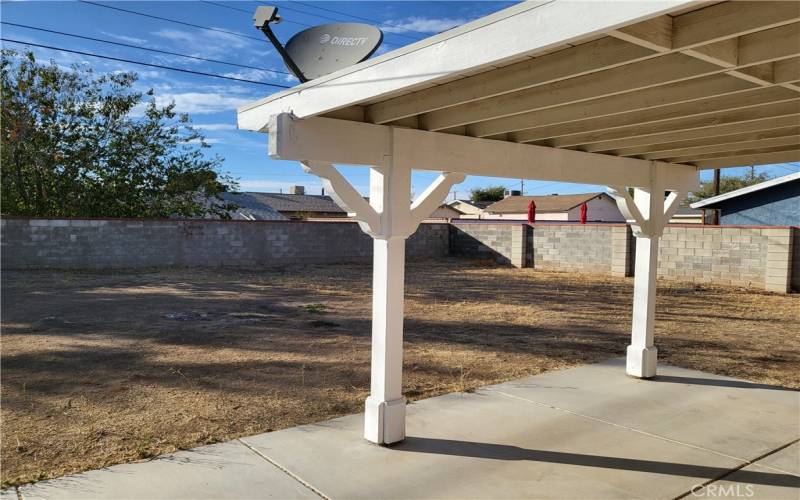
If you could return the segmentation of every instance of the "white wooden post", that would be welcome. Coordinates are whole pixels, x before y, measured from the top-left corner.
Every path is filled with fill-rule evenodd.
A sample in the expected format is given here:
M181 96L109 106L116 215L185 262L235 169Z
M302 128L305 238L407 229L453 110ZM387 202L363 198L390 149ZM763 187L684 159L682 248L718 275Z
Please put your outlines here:
M658 250L660 235L650 231L646 234L640 231L635 233L637 238L636 245L631 343L627 348L626 372L630 375L642 378L655 377L657 362L657 349L654 345L654 331ZM651 214L656 215L663 212L663 193L653 193L637 187L634 191L634 201L651 226L655 221Z
M394 165L388 157L383 168L370 168L370 205L380 215L381 231L374 235L372 338L371 371L371 392L365 403L365 421L364 436L368 440L381 445L401 441L405 436L405 399L402 394L403 330L405 247L405 241L410 232L410 169Z
M302 162L306 171L320 176L327 190L342 208L355 213L362 229L374 239L371 381L370 395L365 402L365 418L364 435L367 440L379 444L389 444L401 441L405 438L405 400L402 391L405 243L407 238L415 232L420 222L432 213L445 199L451 187L465 178L463 174L443 173L412 204L410 200L410 186L411 168L407 165L399 165L388 155L381 166L372 167L370 171L370 200L368 205L330 163L318 162Z
M651 185L647 188L634 188L634 194L632 198L625 187L611 187L617 196L617 203L622 213L631 224L633 234L637 238L636 245L631 341L626 353L626 374L641 378L650 378L656 376L657 366L657 349L654 344L654 336L658 255L658 245L665 226L680 204L685 193L672 192L665 200L663 183L656 164L651 165Z

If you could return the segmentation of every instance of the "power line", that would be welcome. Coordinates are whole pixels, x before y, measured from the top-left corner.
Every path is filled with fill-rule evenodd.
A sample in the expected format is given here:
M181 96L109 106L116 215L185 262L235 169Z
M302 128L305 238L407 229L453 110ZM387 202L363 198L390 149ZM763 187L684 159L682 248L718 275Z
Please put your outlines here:
M43 28L20 24L4 21L0 21L0 23L12 26L73 37L98 42L137 49L147 51L164 54L182 57L209 62L237 67L272 72L282 74L290 75L290 73L285 71L268 68L257 67L219 60L200 57L157 49L119 42L80 35Z
M245 79L232 77L211 73L197 71L155 64L132 60L97 54L69 49L5 38L0 38L0 41L54 50L82 55L132 64L186 73L235 81L262 85L289 89L289 86L278 84Z
M205 0L200 0L201 2L219 7L241 12L249 14L253 14L253 12L221 3ZM306 27L312 27L312 25L308 24L281 18L282 21ZM287 10L292 10L291 8Z
M251 39L262 42L268 42L264 39L251 36L236 32L221 29L198 25L182 21L162 17L154 15L99 3L87 0L78 0L78 2L109 9L159 20L205 30L219 32L243 38Z
M377 20L338 11L296 0L293 0L293 3L297 3L308 7L349 17L377 24L383 26L385 22ZM419 38L399 33L392 33L393 35L416 40L422 40ZM427 37L431 34L415 30L407 29L407 31L419 33ZM281 7L285 8L289 9L286 7Z
M253 13L247 10L217 2L206 0L199 0L204 3L232 10L249 14ZM281 9L292 11L325 19L339 21L339 20L324 16L303 11L289 7L281 6ZM299 25L306 27L313 27L313 25L308 24L286 19L285 17L281 17L281 21ZM399 45L384 42L383 44L388 46L399 47ZM412 38L413 41L418 39Z

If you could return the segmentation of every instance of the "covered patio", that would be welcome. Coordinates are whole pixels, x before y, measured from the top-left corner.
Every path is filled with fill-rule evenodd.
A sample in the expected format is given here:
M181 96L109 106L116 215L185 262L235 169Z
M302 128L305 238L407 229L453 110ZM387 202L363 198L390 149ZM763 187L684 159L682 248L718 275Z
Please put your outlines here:
M627 349L626 373L647 380L658 373L654 323L658 244L665 225L687 194L698 187L699 170L800 160L800 100L800 2L572 2L559 0L523 3L382 56L273 95L239 109L239 128L269 133L269 153L272 158L301 161L307 171L322 177L325 188L345 210L355 213L362 229L374 239L371 394L365 404L363 437L377 444L398 443L406 437L406 404L402 390L405 241L443 200L452 186L473 175L609 185L637 237L631 342ZM370 169L370 202L366 202L339 172L335 164L360 165ZM442 172L418 198L410 202L411 169ZM776 268L772 272L782 276L789 270ZM456 415L447 425L459 425Z
M650 498L739 497L775 500L796 499L800 481L797 417L800 403L795 391L664 365L658 378L647 382L621 375L625 360L617 360L549 373L479 389L471 393L454 393L417 402L408 407L408 439L391 447L374 446L360 438L363 415L355 415L174 453L146 462L121 465L19 487L20 498L88 499L93 498L534 498ZM3 490L3 500L16 498L13 490Z

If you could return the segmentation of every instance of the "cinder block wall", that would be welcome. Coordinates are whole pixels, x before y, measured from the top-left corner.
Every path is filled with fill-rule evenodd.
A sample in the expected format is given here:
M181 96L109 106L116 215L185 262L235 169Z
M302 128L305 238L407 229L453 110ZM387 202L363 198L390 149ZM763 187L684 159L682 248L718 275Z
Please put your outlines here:
M667 226L660 245L658 273L661 278L724 285L741 286L784 293L790 289L800 290L800 228L715 227L687 226ZM479 258L492 258L498 262L516 266L558 270L607 273L617 276L632 276L634 271L636 239L628 226L620 225L599 225L541 224L535 225L502 223L462 224L452 225L450 244L451 254Z
M370 261L372 254L372 241L354 222L215 221L48 219L2 218L2 268L7 269L61 268L67 269L190 266L275 266L297 264L316 264ZM440 258L452 255L491 260L501 264L557 270L606 273L618 276L633 275L636 242L629 228L623 225L595 225L490 223L422 224L407 244L407 258ZM800 228L670 226L665 229L659 252L659 277L723 285L742 286L784 293L791 289L800 291Z
M659 248L658 276L688 280L693 282L756 287L763 286L765 279L766 260L768 241L761 229L752 229L733 227L700 227L696 228L678 227L666 227Z
M353 222L298 222L264 221L253 222L196 220L179 221L167 220L151 220L17 219L2 219L2 268L7 269L60 268L72 269L189 266L265 266L370 261L372 254L372 240ZM407 257L412 258L445 257L449 252L449 229L446 223L423 224L407 243Z
M515 238L514 232L519 230L520 224L453 223L450 228L450 254L477 259L489 259L501 264L511 264L514 256L512 251Z
M533 267L537 268L612 273L612 236L613 226L609 225L534 225L532 241Z

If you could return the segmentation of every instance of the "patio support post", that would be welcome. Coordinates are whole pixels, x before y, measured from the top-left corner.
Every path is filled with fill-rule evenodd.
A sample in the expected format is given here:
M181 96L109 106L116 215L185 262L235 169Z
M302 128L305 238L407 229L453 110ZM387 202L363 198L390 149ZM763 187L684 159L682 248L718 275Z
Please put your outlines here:
M631 224L632 232L637 239L636 244L631 340L626 353L626 371L628 375L640 378L650 378L656 375L657 361L657 349L654 344L654 332L656 297L656 288L659 241L665 226L684 198L685 193L672 192L665 198L664 184L660 178L657 164L653 161L650 187L636 187L632 197L625 187L615 186L610 189L617 197L617 203L622 213Z
M331 163L312 161L303 162L304 169L321 177L325 187L337 203L350 212L355 213L362 230L372 237L374 250L371 373L370 394L365 403L365 418L364 435L366 439L377 444L389 444L401 441L405 438L405 399L402 392L405 241L416 230L421 221L432 213L445 199L452 186L463 181L466 176L456 173L443 173L411 204L411 169L409 165L396 163L392 156L385 156L382 165L370 167L370 198L368 204Z

